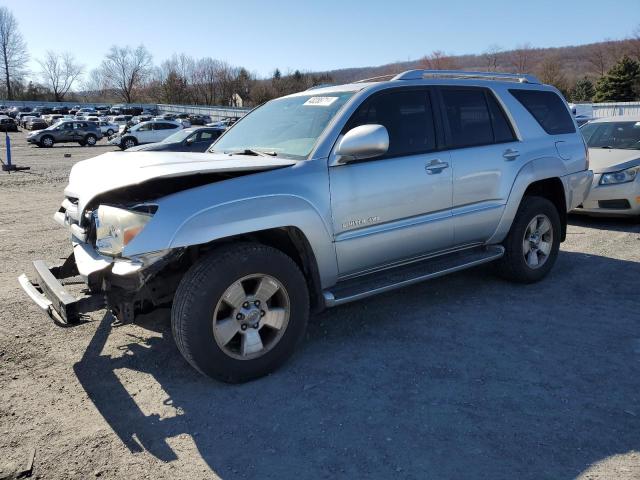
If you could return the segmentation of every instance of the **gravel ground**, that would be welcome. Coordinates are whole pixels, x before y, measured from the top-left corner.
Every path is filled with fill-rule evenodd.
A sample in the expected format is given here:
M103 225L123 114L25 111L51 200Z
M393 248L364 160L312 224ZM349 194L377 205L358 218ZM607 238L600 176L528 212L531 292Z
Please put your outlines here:
M48 150L27 146L22 133L12 134L14 163L31 166L30 172L0 175L0 445L0 478L33 465L32 477L61 479L114 478L146 478L305 479L309 478L640 479L640 299L636 282L640 279L640 224L628 221L573 218L556 266L547 280L532 286L511 285L494 277L486 266L325 312L313 319L301 350L278 373L248 384L233 387L200 377L180 356L171 337L168 309L141 317L138 324L114 327L105 312L97 312L90 323L67 329L57 327L25 297L15 278L37 257L53 261L70 252L67 236L50 218L59 206L69 169L75 162L112 149L105 145L93 147L57 146Z

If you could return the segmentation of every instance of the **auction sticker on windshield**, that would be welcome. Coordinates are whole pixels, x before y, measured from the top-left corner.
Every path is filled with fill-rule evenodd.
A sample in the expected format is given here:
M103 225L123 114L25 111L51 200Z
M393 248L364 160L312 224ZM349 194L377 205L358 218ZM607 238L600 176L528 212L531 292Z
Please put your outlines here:
M315 97L311 97L302 105L311 106L328 106L335 102L339 97L332 97L319 96Z

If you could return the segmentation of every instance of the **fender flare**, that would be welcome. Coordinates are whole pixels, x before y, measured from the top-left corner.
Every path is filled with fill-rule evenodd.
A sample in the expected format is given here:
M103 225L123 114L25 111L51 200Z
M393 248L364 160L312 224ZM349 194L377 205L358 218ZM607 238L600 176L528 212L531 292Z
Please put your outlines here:
M302 197L294 195L276 194L239 199L211 206L193 213L176 226L172 233L167 234L161 230L152 233L146 238L155 244L145 246L154 250L180 248L208 243L230 237L278 228L295 227L304 235L315 257L317 269L322 287L336 283L338 271L332 233L327 223L311 202ZM135 251L138 237L128 247ZM155 240L148 238L159 234L163 237ZM147 233L143 231L139 240Z
M565 165L559 159L552 157L540 157L525 164L519 171L513 184L502 215L495 232L487 242L489 244L494 244L502 242L505 239L509 232L527 188L534 182L555 178L562 179L567 173ZM565 193L566 198L566 184L562 182Z

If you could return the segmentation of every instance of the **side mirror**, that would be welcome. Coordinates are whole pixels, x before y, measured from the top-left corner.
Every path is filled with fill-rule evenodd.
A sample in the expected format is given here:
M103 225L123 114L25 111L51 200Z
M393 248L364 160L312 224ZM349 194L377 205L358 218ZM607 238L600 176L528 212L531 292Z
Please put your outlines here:
M337 164L347 163L351 161L359 160L376 157L385 154L389 147L389 136L387 130L384 126L376 124L370 124L356 127L348 131L338 143L335 153L338 157Z

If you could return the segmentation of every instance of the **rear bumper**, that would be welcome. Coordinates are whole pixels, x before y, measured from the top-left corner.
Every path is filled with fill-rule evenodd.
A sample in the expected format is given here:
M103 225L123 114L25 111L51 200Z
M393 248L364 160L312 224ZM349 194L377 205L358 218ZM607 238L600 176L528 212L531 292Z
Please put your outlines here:
M71 276L78 272L72 269L64 268L67 264L50 268L44 260L38 260L33 262L35 272L34 281L29 280L26 274L22 274L18 279L19 283L25 292L38 307L45 312L58 324L66 325L81 322L83 315L99 309L105 306L105 299L103 294L91 294L76 298L65 289L60 280Z

